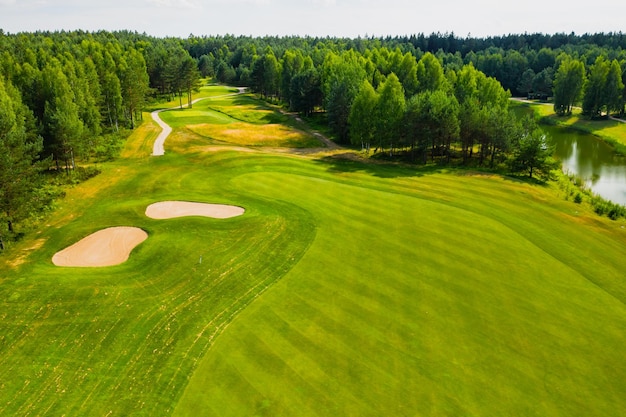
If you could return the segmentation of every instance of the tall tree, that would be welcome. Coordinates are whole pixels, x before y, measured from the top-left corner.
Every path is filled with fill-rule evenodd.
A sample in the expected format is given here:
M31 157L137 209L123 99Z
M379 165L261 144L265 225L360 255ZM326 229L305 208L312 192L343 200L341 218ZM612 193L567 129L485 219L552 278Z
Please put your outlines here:
M545 100L552 94L553 90L554 75L554 71L552 67L548 67L540 72L536 74L536 75L533 81L533 90L536 95L540 98Z
M426 163L427 151L430 142L429 109L430 104L429 99L430 92L424 92L410 97L406 104L406 108L403 123L405 128L403 138L410 149L411 155L411 159L414 161L417 152L423 156L423 162Z
M185 62L190 55L180 46L176 45L169 50L169 54L165 72L165 77L169 92L174 95L179 97L179 105L182 110L183 104L182 96L186 91L182 72L181 74L181 63Z
M265 98L277 96L279 91L280 81L280 65L271 47L268 46L265 51L264 55L254 62L251 75L253 85L252 86L255 91L261 93Z
M117 131L119 128L119 119L122 112L122 105L123 101L122 97L120 80L117 75L116 65L110 53L106 51L103 56L103 62L99 73L100 79L102 99L102 113L109 126Z
M554 109L557 114L562 115L572 113L572 107L581 99L585 78L585 71L584 64L580 61L567 57L560 65L555 78L554 85Z
M392 72L385 82L378 87L378 99L375 107L373 116L375 121L375 135L379 140L377 148L383 148L389 146L391 154L393 153L394 145L394 141L400 137L400 129L402 120L404 116L406 103L403 88L397 76Z
M292 109L307 116L312 114L316 106L321 106L322 98L320 78L316 69L312 68L298 74L292 78L291 83L290 101L292 102Z
M338 56L334 54L329 54L322 68L323 79L324 103L327 112L329 124L331 128L337 135L340 142L348 142L348 120L352 104L366 76L362 61L353 50Z
M606 86L610 65L603 56L598 56L595 62L590 69L588 81L585 85L583 101L583 114L592 117L600 116L602 112L606 110Z
M369 152L374 135L375 127L375 122L373 117L374 111L377 105L378 95L368 80L364 80L360 90L353 102L349 115L350 137L351 143L356 145L360 144L362 148Z
M413 131L408 134L418 146L418 150L423 150L428 139L430 140L431 154L432 160L437 155L445 156L449 161L450 153L450 145L452 140L458 138L460 126L459 121L459 106L457 98L441 90L425 91L410 99L405 120Z
M439 60L432 54L429 52L424 54L417 64L416 73L418 84L418 92L431 91L442 89L446 80L444 74L443 68Z
M124 56L120 59L119 68L122 99L125 110L130 123L130 128L134 130L135 124L135 120L138 116L141 117L141 111L146 99L146 96L149 90L149 79L144 56L132 47L125 52ZM194 66L195 62L190 57Z
M497 157L509 151L515 138L519 136L519 130L516 116L512 112L505 108L501 107L490 107L487 113L487 130L489 139L490 153L490 168L494 168Z
M188 107L192 109L193 99L193 92L199 90L201 84L200 79L200 73L196 62L191 56L187 56L180 64L180 72L182 80L182 85L187 94ZM146 83L146 88L148 87Z
M84 126L79 116L79 109L75 101L75 96L58 61L55 59L44 68L42 75L46 100L43 121L44 128L43 133L45 149L54 157L56 163L63 162L67 170L74 167L74 152L82 147L83 130Z
M525 96L529 96L533 91L533 83L536 75L534 71L530 68L529 68L523 72L517 86L517 91L521 94Z
M521 135L518 140L514 145L514 152L511 161L511 167L514 172L527 172L531 179L538 171L545 176L549 175L550 170L554 168L555 164L552 158L553 150L549 145L545 134L536 124L533 119L527 118L522 122Z
M621 113L624 107L623 96L623 92L625 87L622 81L622 72L620 64L617 60L613 60L610 64L605 85L605 96L607 112L607 116L612 113L610 112Z
M34 165L38 155L42 148L42 142L40 137L27 134L25 120L30 117L28 108L22 104L18 91L9 84L5 84L0 76L0 216L10 233L14 232L13 224L23 216L31 205L32 196L36 186L36 173ZM3 234L0 228L0 249L4 249Z
M287 99L290 97L291 87L291 82L292 78L302 71L304 66L304 58L300 50L286 50L281 61L281 78L280 95L282 99ZM289 107L292 107L291 102Z

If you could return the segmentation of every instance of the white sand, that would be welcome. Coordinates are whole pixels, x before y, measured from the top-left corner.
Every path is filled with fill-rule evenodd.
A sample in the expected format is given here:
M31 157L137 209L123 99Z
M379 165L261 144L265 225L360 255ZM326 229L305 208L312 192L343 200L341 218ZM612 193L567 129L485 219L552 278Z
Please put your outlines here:
M245 209L236 206L178 201L165 201L152 204L146 208L146 216L155 219L167 219L190 216L201 216L222 219L235 217L244 214Z
M141 229L133 227L113 227L98 231L88 236L69 247L55 254L52 259L53 263L57 266L66 267L101 267L118 265L128 260L131 251L138 245L147 239L148 234Z

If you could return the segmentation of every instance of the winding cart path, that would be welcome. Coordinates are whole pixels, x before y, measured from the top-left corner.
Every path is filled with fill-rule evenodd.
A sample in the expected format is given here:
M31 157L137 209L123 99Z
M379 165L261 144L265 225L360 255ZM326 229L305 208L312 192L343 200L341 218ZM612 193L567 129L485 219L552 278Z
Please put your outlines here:
M152 156L162 156L165 154L164 145L165 141L172 132L172 128L160 118L159 113L171 110L181 108L178 106L166 109L157 110L151 113L152 117L162 129L161 133L159 135L154 142ZM205 97L197 99L192 101L192 105L200 101L211 99L222 98L242 94L245 92L245 88L241 87L243 88L238 88L238 92L224 95L209 97Z

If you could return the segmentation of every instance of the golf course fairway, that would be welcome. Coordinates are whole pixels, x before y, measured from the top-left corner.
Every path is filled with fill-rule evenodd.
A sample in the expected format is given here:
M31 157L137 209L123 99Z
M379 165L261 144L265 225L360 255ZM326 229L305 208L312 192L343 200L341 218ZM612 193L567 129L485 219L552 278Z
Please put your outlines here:
M201 101L191 110L159 113L164 122L175 120L162 157L150 156L158 127L146 112L144 124L130 137L120 160L102 166L102 174L69 190L40 231L30 234L0 257L0 415L173 416L615 416L626 413L626 279L626 223L598 217L587 207L564 200L555 186L528 183L512 178L466 171L369 163L344 157L345 151L327 151L292 120L260 104L253 108L250 95ZM117 226L134 226L149 234L123 264L102 268L59 268L51 262L54 254L96 231ZM155 220L146 216L146 208L157 201L203 202L245 208L245 214L230 218L188 217ZM264 121L277 127L264 129L285 135L287 144L299 139L302 147L321 146L306 153L274 148L281 142L245 144L241 133ZM236 122L238 140L226 141L216 127L197 129L213 116L225 128Z

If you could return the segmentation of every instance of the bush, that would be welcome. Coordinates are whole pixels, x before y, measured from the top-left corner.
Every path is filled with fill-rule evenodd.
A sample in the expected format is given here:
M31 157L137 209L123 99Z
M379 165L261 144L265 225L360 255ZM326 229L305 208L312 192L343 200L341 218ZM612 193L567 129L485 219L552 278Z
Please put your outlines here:
M574 202L577 204L581 204L583 200L582 194L580 192L576 194L574 198Z
M626 217L626 207L606 200L598 196L594 196L591 202L595 212L599 215L607 215L611 220L616 220L622 217Z

